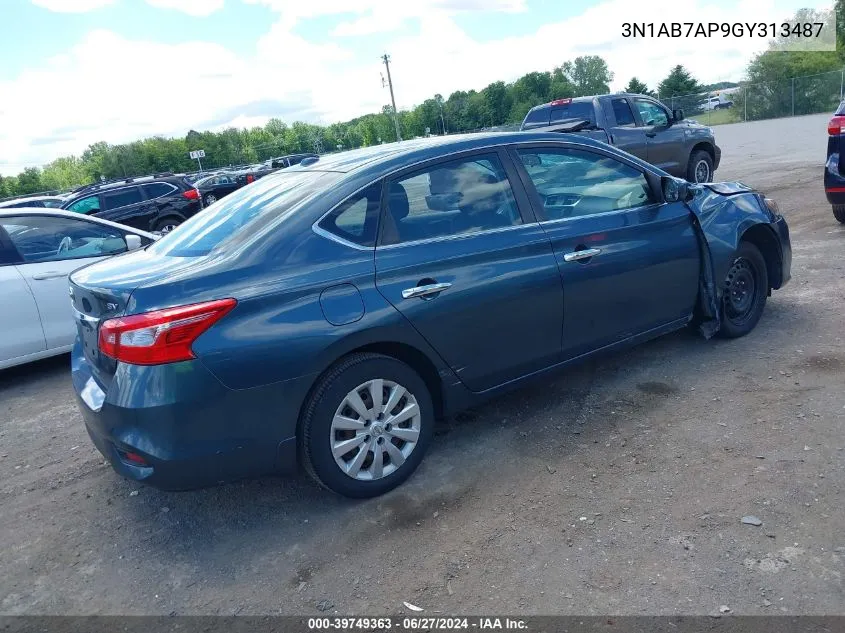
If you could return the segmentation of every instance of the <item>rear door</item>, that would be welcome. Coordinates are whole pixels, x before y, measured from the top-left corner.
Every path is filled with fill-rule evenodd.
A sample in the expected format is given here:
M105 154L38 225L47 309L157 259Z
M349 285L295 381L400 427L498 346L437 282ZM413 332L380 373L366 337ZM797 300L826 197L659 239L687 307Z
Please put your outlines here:
M513 187L502 154L489 150L484 153L469 153L449 161L436 161L388 180L382 215L380 240L375 253L377 288L427 340L470 390L482 391L557 362L561 349L562 285L548 238L533 217L522 189Z
M4 229L0 225L0 294L3 298L3 307L0 311L0 366L16 358L44 351L46 346L40 318L35 299L28 285L18 270L15 264L20 262L20 257L5 233Z
M69 285L67 277L72 271L106 257L128 251L123 232L116 228L107 226L81 218L69 218L50 216L29 215L0 218L0 223L21 256L22 262L16 265L17 270L27 283L37 305L47 350L71 345L75 335L75 329L68 289Z
M596 149L546 146L523 146L515 154L541 222L551 241L561 272L564 288L563 356L570 358L683 319L691 314L696 301L699 273L699 252L689 213L682 203L666 204L658 202L647 178L638 166Z
M648 162L666 171L681 176L685 175L688 157L685 152L684 133L683 128L672 124L672 115L664 106L650 99L635 96L633 100L648 141L647 158Z
M152 230L154 222L158 215L158 209L155 201L147 200L142 194L140 186L135 185L104 191L102 195L103 209L96 215L112 221L144 230Z
M611 144L643 160L648 160L648 140L645 129L639 123L633 112L629 98L623 97L609 99L609 107L604 107L608 126L608 132Z

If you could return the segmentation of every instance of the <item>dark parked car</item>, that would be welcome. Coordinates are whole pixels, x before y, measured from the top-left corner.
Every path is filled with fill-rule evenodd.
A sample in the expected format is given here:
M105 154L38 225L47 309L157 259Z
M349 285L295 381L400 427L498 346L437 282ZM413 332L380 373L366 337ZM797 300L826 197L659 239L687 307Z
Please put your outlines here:
M56 196L34 196L30 197L13 199L0 202L0 208L60 208L66 199Z
M307 158L315 158L319 159L319 155L312 153L303 153L301 154L293 154L279 157L268 160L263 165L265 169L275 170L297 165Z
M827 199L832 206L833 214L838 222L845 224L845 165L842 165L840 158L845 145L845 100L840 103L828 126L828 139L827 156L824 174L824 186Z
M720 162L721 150L716 144L712 128L685 119L682 109L671 111L662 103L646 95L622 93L557 100L532 108L526 116L521 130L545 130L584 135L618 147L674 175L695 183L710 182Z
M691 185L605 144L570 135L518 132L424 139L334 154L309 165L290 168L235 192L145 250L78 270L70 278L79 334L72 354L72 378L87 428L96 446L122 475L163 488L190 488L240 477L291 470L299 463L324 486L355 498L378 495L398 485L416 469L431 440L434 420L603 351L613 350L695 324L705 336L741 337L757 325L771 290L779 288L790 278L791 256L788 228L775 203L741 184Z
M239 181L239 174L235 173L226 173L222 172L197 180L194 184L201 196L206 207L236 190L247 183Z
M171 175L169 176L132 178L93 184L78 190L64 202L62 208L74 212L97 216L115 222L150 232L167 233L202 209L203 205L198 190L183 176Z

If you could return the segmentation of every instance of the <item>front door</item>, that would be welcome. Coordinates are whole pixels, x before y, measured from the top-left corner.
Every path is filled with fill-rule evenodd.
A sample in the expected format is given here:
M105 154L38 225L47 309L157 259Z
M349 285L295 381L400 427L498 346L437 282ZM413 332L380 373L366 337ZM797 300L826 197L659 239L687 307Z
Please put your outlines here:
M19 255L7 240L4 230L0 227L0 293L3 298L3 306L0 310L0 365L13 359L41 352L46 349L44 336L36 303L27 283L14 265L19 259Z
M497 152L488 152L446 162L441 161L388 181L380 241L375 251L376 281L379 291L421 333L470 390L479 392L558 362L561 350L562 284L548 237L532 217L523 191L516 195Z
M643 160L648 161L648 139L645 128L638 124L631 107L629 98L624 97L612 98L610 111L606 108L606 117L608 121L611 144L618 148L631 154Z
M109 255L126 252L127 246L122 232L118 229L93 222L84 219L31 215L0 218L0 222L23 260L15 267L29 287L37 305L47 350L72 345L76 331L69 296L68 275L75 270Z
M530 192L557 257L564 285L563 356L570 358L685 318L692 313L697 295L699 272L699 252L689 213L683 203L667 204L658 202L645 175L639 168L599 151L570 148L546 147L526 147L515 152L524 170L525 180L535 188Z
M634 101L648 140L648 162L664 170L684 178L687 165L683 162L687 159L684 149L684 132L683 128L673 124L671 113L661 105L651 100L643 98L635 98Z

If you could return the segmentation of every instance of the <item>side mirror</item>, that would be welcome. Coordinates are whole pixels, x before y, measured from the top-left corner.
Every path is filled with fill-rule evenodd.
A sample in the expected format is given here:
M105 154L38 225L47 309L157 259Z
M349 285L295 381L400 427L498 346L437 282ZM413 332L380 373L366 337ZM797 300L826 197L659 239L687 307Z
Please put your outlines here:
M691 200L694 194L690 188L689 183L682 179L666 176L661 179L661 183L664 199L666 203L672 203L680 201L685 202Z
M132 251L141 248L142 244L142 241L140 236L133 234L126 234L125 239L127 246L128 251Z
M673 113L673 119L676 123L677 122L684 120L685 116L683 110L681 109L674 109L672 115Z

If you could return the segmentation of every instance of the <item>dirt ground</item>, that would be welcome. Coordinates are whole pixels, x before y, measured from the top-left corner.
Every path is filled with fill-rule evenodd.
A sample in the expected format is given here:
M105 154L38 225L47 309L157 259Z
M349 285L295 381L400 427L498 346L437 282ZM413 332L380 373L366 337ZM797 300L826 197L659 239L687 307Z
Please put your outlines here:
M793 281L771 298L761 323L749 337L734 341L706 341L686 331L582 366L443 423L422 468L406 485L382 498L361 502L345 500L318 489L305 478L259 480L188 493L163 493L120 479L91 446L72 398L66 356L0 374L0 614L380 614L404 612L403 600L435 613L586 614L713 614L726 605L735 614L836 614L845 610L845 470L845 329L845 228L835 222L824 199L821 180L827 115L717 127L724 157L719 179L744 179L777 199L791 226L794 249ZM760 517L760 527L740 523L745 515Z

